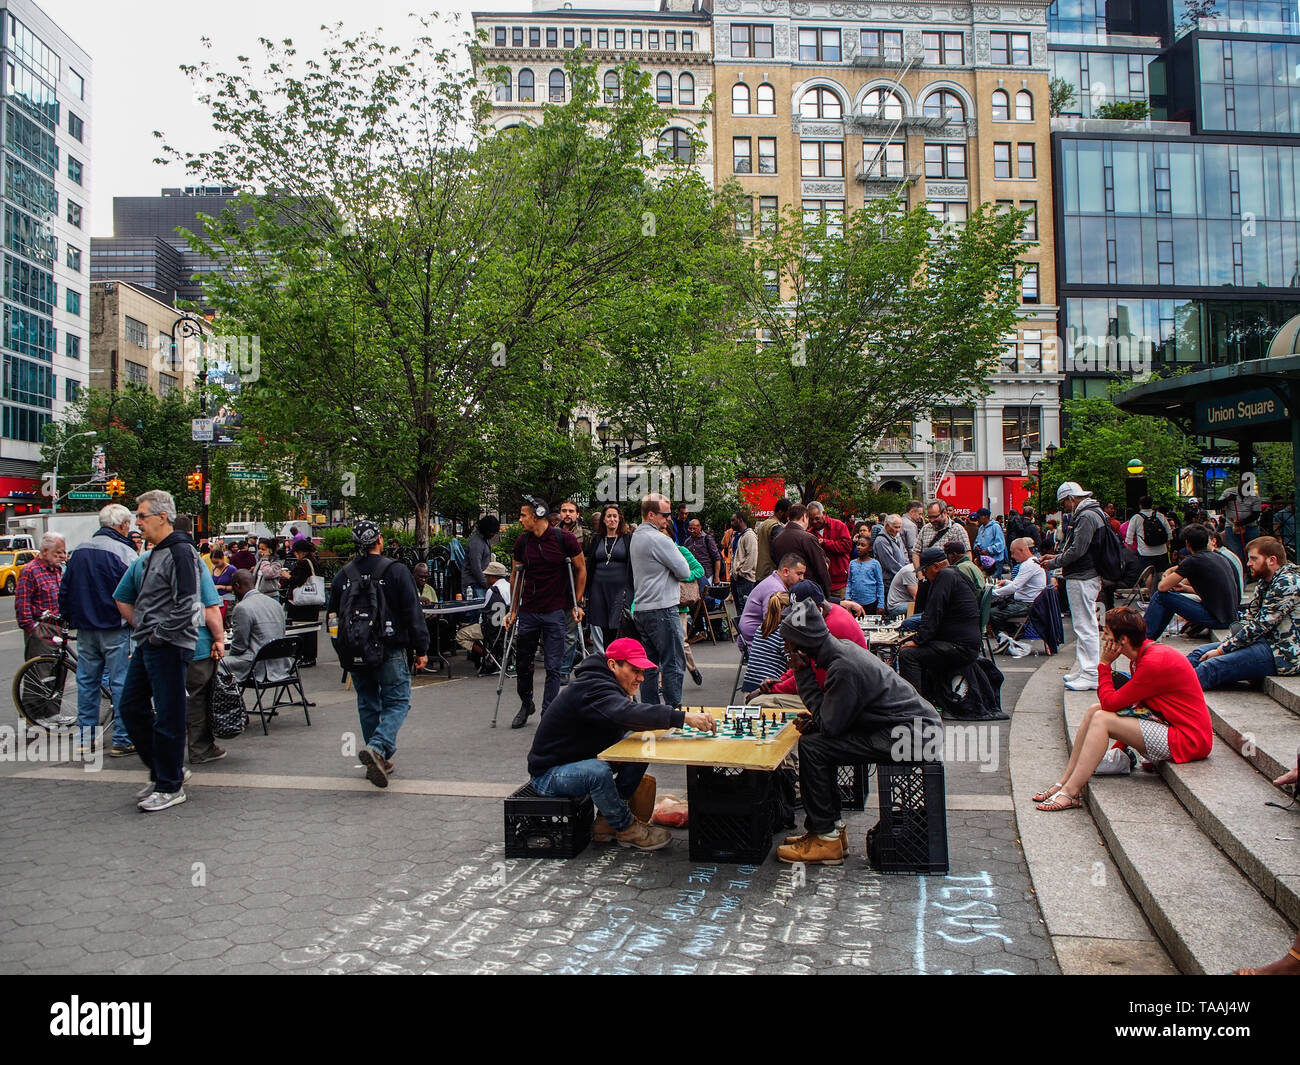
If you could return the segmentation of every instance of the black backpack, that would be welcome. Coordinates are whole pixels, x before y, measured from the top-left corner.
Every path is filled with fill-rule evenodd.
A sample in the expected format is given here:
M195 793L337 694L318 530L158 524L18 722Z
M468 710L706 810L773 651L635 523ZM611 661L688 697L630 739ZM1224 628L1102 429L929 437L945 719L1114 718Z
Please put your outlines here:
M1103 581L1118 582L1123 570L1123 547L1119 537L1111 525L1108 518L1102 512L1101 525L1089 549L1098 575Z
M1153 511L1151 517L1142 514L1142 541L1145 546L1152 547L1161 546L1167 543L1169 538L1168 532L1162 519L1159 514Z
M343 568L346 583L342 591L338 613L338 634L334 642L341 666L346 670L378 667L385 661L384 637L392 637L394 631L383 588L380 582L395 560L382 557L373 574L363 574L354 561Z

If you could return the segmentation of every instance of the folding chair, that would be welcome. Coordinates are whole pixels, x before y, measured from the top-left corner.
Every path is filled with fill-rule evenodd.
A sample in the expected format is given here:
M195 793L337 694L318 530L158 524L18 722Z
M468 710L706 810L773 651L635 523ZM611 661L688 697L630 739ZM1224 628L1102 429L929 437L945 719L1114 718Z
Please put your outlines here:
M270 717L278 716L278 707L300 706L304 711L306 723L310 727L309 707L317 705L308 700L302 687L298 668L301 655L300 638L295 635L271 641L259 650L253 662L247 678L239 683L241 692L251 690L255 697L255 703L251 711L261 718L265 735L270 734L266 724ZM290 659L287 675L276 680L258 679L260 673L270 673L272 660ZM267 692L275 692L274 701L267 707L262 700ZM266 669L260 671L259 666L265 664ZM292 697L296 690L297 698Z
M735 698L741 687L748 656L747 650L740 645L740 637L738 625L738 616L733 599L728 598L724 600L724 611L730 634L741 655L734 681L732 693L730 702L734 703Z
M730 600L730 584L724 584L706 586L695 609L696 621L702 620L711 642L715 644L718 642L715 636L712 623L717 620L729 625L731 615L727 608L729 604L734 611L734 604ZM711 600L720 600L720 606L710 606Z
M980 629L983 639L983 645L984 651L990 661L994 660L993 650L989 630L989 625L993 601L993 584L989 581L979 595Z
M1151 596L1150 585L1151 580L1154 575L1154 567L1149 565L1141 573L1132 587L1116 588L1115 593L1115 606L1127 606L1144 613Z
M1034 606L1009 635L1013 641L1028 641L1037 639L1042 642L1047 655L1055 655L1059 645L1053 635L1041 633L1033 621L1032 615L1041 603L1043 615L1049 618L1053 616L1052 611L1058 611L1055 616L1059 617L1059 607L1054 587L1049 583L1035 601Z

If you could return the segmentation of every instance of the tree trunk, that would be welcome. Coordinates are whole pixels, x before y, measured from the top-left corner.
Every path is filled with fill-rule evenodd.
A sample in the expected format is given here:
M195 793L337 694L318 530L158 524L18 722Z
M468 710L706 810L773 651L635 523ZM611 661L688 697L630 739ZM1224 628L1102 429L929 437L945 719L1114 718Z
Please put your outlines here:
M424 559L428 556L429 537L430 503L432 492L432 475L427 471L421 470L417 472L415 488L415 548L419 558Z

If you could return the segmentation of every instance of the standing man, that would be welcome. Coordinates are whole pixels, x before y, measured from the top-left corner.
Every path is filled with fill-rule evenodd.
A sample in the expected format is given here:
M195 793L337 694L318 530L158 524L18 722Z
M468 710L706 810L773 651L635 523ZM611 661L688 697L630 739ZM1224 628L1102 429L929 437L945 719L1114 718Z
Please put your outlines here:
M810 533L817 539L825 555L831 587L828 594L837 599L844 597L848 581L850 562L854 552L851 533L844 521L827 516L823 503L814 500L807 508Z
M733 531L732 593L738 615L744 611L746 600L757 584L758 540L756 533L750 527L750 516L745 510L739 510L732 515L731 524Z
M385 789L392 771L397 735L410 709L410 671L407 654L413 649L417 671L426 665L429 640L413 578L406 567L382 556L384 541L377 523L362 519L353 524L352 535L359 555L341 569L332 582L325 615L338 614L338 636L336 640L340 663L352 674L365 746L357 753L370 783Z
M789 510L789 520L784 530L778 535L773 544L774 557L781 558L792 553L801 557L806 564L808 577L816 582L826 596L830 595L831 582L825 554L819 541L808 532L809 520L806 506L794 503Z
M755 576L756 582L760 582L767 578L775 569L779 556L773 555L772 544L778 534L783 530L788 519L788 514L791 504L789 498L781 497L774 505L772 516L763 520L756 528L756 536L758 547L758 559Z
M44 635L51 630L39 620L44 612L58 613L62 566L67 557L65 540L59 533L45 533L42 538L38 557L24 565L19 573L15 591L15 619L25 635L24 655L27 659L55 652L58 648ZM77 719L74 715L57 714L46 719L53 726L73 725Z
M1100 647L1099 627L1096 609L1102 582L1093 562L1093 546L1097 536L1108 521L1099 504L1077 482L1065 482L1058 488L1058 500L1064 513L1072 518L1060 555L1045 555L1041 561L1050 578L1056 570L1064 581L1076 642L1076 669L1065 677L1065 686L1073 691L1097 690Z
M900 534L902 543L905 549L905 557L910 558L914 551L924 520L924 506L919 500L913 500L908 503L906 512L902 517Z
M922 572L921 552L930 547L942 547L949 542L955 542L960 544L964 553L970 553L970 544L968 535L962 524L951 520L948 506L941 501L936 500L930 503L926 509L927 522L920 532L912 551L913 565L918 573Z
M115 715L110 757L122 757L135 753L120 714L122 688L127 672L130 631L118 610L113 594L128 567L139 557L129 537L131 510L120 504L109 504L99 512L100 528L69 559L59 590L59 611L77 631L78 724L81 744L95 743L94 730L98 726L102 678L107 672Z
M992 558L995 564L993 571L994 576L1000 576L1007 558L1007 547L1004 532L999 524L991 520L991 514L989 508L980 508L975 515L979 530L976 535L973 552L977 555L986 555Z
M683 631L678 610L680 603L680 582L689 579L690 567L678 548L665 537L664 530L672 521L669 501L661 494L651 493L641 500L642 521L630 538L630 552L634 586L634 621L648 652L658 665L658 676L653 669L645 677L641 687L641 702L652 704L659 703L659 683L662 678L663 702L674 708L681 705L681 691L685 668L685 648Z
M1150 564L1154 569L1154 580L1158 582L1168 565L1168 549L1171 529L1164 517L1154 510L1152 496L1142 496L1139 501L1139 511L1129 521L1125 539L1126 545L1136 551L1145 567Z
M590 529L579 521L579 512L576 504L571 499L560 504L557 521L553 522L563 531L572 535L578 541L583 553L584 567L586 554L590 548L592 535ZM578 622L570 615L566 620L564 657L561 672L561 685L567 685L578 652ZM582 601L580 592L579 603Z
M581 604L586 584L585 558L576 536L548 523L548 508L541 501L531 500L520 506L520 521L524 531L515 542L511 583L520 590L505 623L508 630L518 618L519 628L516 634L517 691L522 703L510 726L519 729L535 711L533 669L539 642L543 645L546 676L541 707L543 714L559 691L565 646L566 614L571 614L573 622L580 625L583 615ZM574 587L571 592L569 571L570 559L575 570Z
M904 566L909 564L910 549L905 546L901 531L904 527L900 515L892 514L887 516L883 524L881 534L873 540L873 555L881 566L883 582L887 591L897 574Z
M137 795L140 810L158 812L187 801L183 786L183 767L187 738L187 670L194 656L199 622L204 616L199 593L202 562L189 535L175 530L176 510L172 495L155 489L137 497L136 522L153 551L145 562L131 615L136 649L132 655L123 687L121 713L131 740L152 779ZM218 660L224 653L224 629L212 641L211 656Z
M488 587L493 583L485 575L485 568L494 560L490 542L499 533L500 523L495 516L487 515L479 519L466 544L463 572L463 585L465 598L485 598Z
M682 546L686 547L700 564L705 573L705 577L701 584L701 595L707 585L720 583L722 559L721 552L711 533L705 531L699 518L692 518L688 524L688 535Z
M690 533L689 527L690 521L687 503L683 502L677 506L677 516L672 523L672 531L675 542L679 545L685 545Z

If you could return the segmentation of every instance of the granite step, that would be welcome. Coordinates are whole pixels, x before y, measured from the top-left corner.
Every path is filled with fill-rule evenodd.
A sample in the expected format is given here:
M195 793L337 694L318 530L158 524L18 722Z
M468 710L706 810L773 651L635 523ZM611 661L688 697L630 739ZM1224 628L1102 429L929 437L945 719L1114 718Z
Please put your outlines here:
M1293 714L1300 715L1300 676L1276 676L1265 678L1264 687L1264 692Z
M1221 690L1204 693L1214 729L1222 743L1247 761L1270 781L1296 765L1297 749L1300 745L1300 719L1268 694L1245 690ZM1276 797L1283 793L1274 789Z

